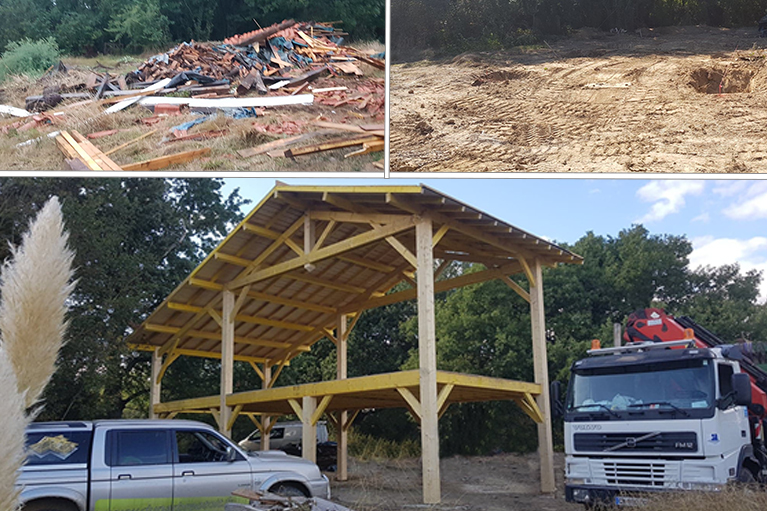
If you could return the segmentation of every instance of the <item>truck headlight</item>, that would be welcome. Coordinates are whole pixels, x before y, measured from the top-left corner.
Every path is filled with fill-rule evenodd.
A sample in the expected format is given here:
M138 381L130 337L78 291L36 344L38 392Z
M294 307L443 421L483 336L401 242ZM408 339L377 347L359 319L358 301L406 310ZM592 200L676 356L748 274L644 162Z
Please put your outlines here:
M573 489L573 500L580 503L589 503L591 500L588 489Z

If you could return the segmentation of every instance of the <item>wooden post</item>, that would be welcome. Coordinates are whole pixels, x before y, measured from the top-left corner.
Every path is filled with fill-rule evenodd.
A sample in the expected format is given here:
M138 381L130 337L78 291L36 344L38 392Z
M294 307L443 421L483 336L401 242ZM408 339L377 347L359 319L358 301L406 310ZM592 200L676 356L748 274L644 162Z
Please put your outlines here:
M270 432L269 426L273 418L263 415L262 418L262 425L264 429L261 436L261 450L266 451L270 449ZM262 381L262 389L268 389L272 378L272 366L266 361L263 366L263 373L264 377Z
M161 391L161 381L158 380L162 363L162 356L159 355L159 348L156 348L152 354L151 368L150 385L149 416L148 418L157 419L158 415L154 411L154 405L159 404L161 399L160 395Z
M348 478L348 431L346 427L346 422L348 419L348 412L344 410L340 412L338 422L336 426L337 450L337 460L336 479L340 481L346 481ZM337 344L337 380L347 379L347 338L348 334L347 329L347 315L339 315L336 334Z
M621 337L622 331L621 333L622 328L620 323L614 323L613 328L614 347L620 347L621 345Z
M227 428L231 415L231 408L226 405L226 397L233 392L233 367L234 345L234 314L235 296L233 292L224 290L223 295L222 337L221 358L221 371L219 428L220 432L229 437L231 436L231 430Z
M311 418L315 411L317 406L317 402L316 397L308 396L304 396L302 402L302 457L316 463L317 436L316 431L316 424L312 424Z
M540 261L535 259L532 270L534 282L530 282L530 300L534 371L534 381L542 386L542 393L536 398L537 404L542 413L544 421L538 424L538 431L541 483L541 492L546 493L555 493L555 485L553 459L553 448L552 429L550 409L549 382L547 360L545 316L543 296L542 267Z
M436 340L435 325L432 233L432 223L430 219L421 219L416 225L417 271L419 357L420 377L421 431L422 451L423 493L424 504L438 504L441 500L438 423L437 392Z

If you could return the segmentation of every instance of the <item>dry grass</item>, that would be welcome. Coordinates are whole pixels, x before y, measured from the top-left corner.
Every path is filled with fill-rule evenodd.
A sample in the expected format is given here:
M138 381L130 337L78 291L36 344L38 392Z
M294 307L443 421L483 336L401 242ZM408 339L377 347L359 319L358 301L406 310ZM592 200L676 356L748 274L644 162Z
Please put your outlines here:
M767 493L762 489L755 487L729 486L719 492L673 492L650 495L642 509L646 511L691 511L708 510L731 511L763 511L767 506Z
M420 456L421 451L420 446L420 442L415 440L405 440L401 442L397 442L358 433L351 429L349 437L349 454L361 461L376 460L406 459Z

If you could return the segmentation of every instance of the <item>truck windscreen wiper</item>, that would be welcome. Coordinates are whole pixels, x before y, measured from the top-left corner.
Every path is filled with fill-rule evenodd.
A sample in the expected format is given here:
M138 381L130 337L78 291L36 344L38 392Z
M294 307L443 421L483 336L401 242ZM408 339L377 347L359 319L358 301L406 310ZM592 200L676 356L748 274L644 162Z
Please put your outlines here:
M620 419L620 416L608 407L606 405L594 403L592 404L585 404L577 406L572 407L571 410L576 411L579 409L583 408L596 407L600 407L604 409L612 415Z
M669 402L665 401L660 401L656 402L652 402L633 404L629 405L630 408L635 408L649 406L657 405L658 406L663 405L668 406L681 413L688 417L691 415L687 411L676 406Z

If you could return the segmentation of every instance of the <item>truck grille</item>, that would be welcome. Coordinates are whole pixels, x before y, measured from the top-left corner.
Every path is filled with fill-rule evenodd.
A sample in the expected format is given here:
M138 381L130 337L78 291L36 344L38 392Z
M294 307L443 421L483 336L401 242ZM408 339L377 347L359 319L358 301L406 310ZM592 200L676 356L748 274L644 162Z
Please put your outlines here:
M611 452L697 452L697 436L695 432L665 432L643 440L638 440L649 432L631 433L622 433L574 433L574 447L576 451L602 452L610 449Z
M600 464L602 465L604 472L604 477L607 483L612 485L647 486L663 486L666 475L666 464L664 463L623 461L617 462L603 460Z

